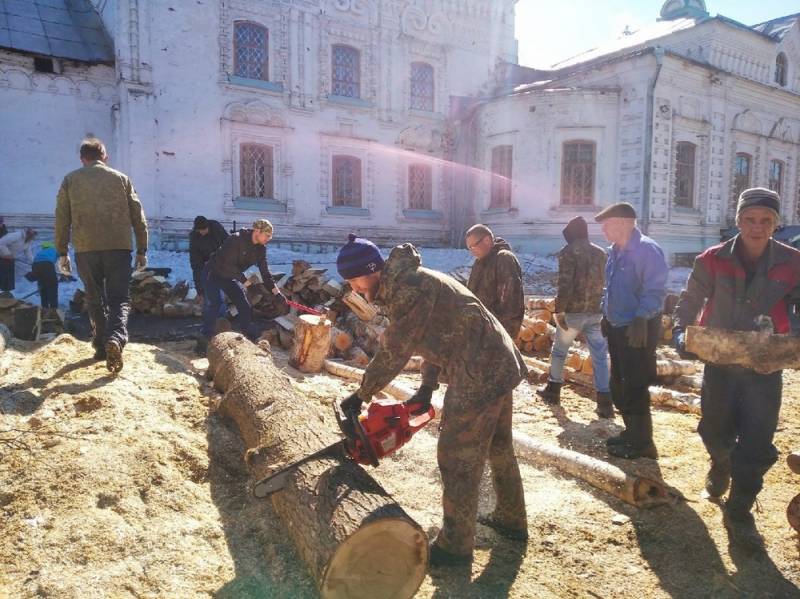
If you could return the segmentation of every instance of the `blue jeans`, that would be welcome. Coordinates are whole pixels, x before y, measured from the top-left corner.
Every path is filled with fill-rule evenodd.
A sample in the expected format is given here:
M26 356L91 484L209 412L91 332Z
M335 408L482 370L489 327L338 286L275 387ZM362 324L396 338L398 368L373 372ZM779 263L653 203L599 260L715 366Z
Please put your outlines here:
M593 367L594 384L597 392L609 392L609 382L608 345L600 330L601 314L577 313L562 315L563 323L567 325L567 331L557 325L557 333L553 344L550 365L550 381L557 383L564 383L563 375L564 363L570 347L578 334L583 333L586 339L589 349Z
M207 265L203 272L205 281L204 289L202 334L209 338L213 336L217 319L220 315L223 304L223 292L231 300L237 309L240 330L247 336L254 339L257 335L252 322L252 310L246 295L244 286L237 279L223 279L210 272Z

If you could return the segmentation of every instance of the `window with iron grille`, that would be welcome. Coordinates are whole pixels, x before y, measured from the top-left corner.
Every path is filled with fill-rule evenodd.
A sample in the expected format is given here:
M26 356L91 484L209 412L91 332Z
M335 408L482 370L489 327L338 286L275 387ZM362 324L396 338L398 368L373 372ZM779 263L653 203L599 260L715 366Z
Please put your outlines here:
M268 30L264 27L250 22L235 22L234 27L234 75L244 78L267 81L269 80L268 60Z
M733 198L734 206L738 201L740 193L750 187L750 177L752 157L746 153L737 153L735 158L734 177L734 193Z
M331 93L334 95L353 98L360 98L360 58L359 51L352 47L344 45L334 45L332 56L332 88Z
M250 198L272 199L274 195L273 182L273 148L267 145L255 144L240 144L240 196Z
M513 155L513 147L510 145L495 146L492 150L491 165L491 181L490 208L509 208L511 204L512 169Z
M414 62L411 66L411 86L410 107L417 110L430 111L434 111L434 71L432 66L426 63L418 62Z
M333 190L332 199L333 206L362 207L361 162L360 158L344 155L334 155L332 159L332 186Z
M592 205L594 201L594 189L596 164L595 155L595 143L590 141L572 141L563 143L561 190L561 205Z
M784 163L779 160L771 160L769 164L769 180L768 187L780 195L782 194L782 188L784 168Z
M694 207L695 154L696 150L695 144L688 142L679 142L676 149L675 188L675 205L690 208Z
M782 87L786 87L788 66L786 54L782 53L779 53L776 59L775 68L774 81Z
M408 166L408 205L410 209L428 210L432 210L432 168L426 164L413 164Z

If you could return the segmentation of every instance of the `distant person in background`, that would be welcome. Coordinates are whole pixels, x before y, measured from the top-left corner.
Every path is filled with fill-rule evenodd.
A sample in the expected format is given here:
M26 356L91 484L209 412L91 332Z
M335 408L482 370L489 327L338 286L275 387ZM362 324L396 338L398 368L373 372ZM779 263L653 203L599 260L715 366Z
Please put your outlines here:
M53 310L58 308L58 279L55 266L58 256L53 242L48 241L41 243L39 250L33 258L32 271L32 277L37 282L40 299L41 307L46 310Z
M29 264L32 260L32 254L31 245L37 234L33 229L27 229L8 233L0 237L0 292L9 293L15 289L15 257L19 254L23 252Z
M199 302L205 296L203 270L214 252L220 248L228 235L223 226L217 220L209 220L204 216L198 215L194 220L193 230L189 234L189 245L190 263L195 287Z
M0 216L0 238L1 238L8 233L8 231L7 227L4 222L4 218Z

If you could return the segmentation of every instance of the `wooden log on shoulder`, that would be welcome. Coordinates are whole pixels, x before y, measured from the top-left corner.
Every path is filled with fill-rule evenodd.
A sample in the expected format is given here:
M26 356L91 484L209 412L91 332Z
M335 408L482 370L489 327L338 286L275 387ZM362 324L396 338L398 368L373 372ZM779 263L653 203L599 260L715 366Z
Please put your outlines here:
M342 296L342 300L362 321L367 322L371 321L377 314L377 309L359 294L351 290L346 293Z
M325 598L366 597L412 597L425 577L428 555L426 536L423 530L362 467L351 461L332 457L322 457L299 466L283 488L268 497L275 512ZM338 437L332 413L319 404L297 393L286 375L275 366L269 354L237 333L224 333L213 338L208 349L209 371L217 388L225 393L218 409L236 423L247 448L245 462L253 478L257 480L336 441Z
M719 365L737 365L765 374L788 368L795 369L800 368L800 337L745 331L735 331L695 326L689 326L686 330L685 342L687 351L696 354L701 360Z
M290 365L302 372L311 373L321 372L324 362L328 355L331 345L331 323L323 316L304 314L299 317L295 323L294 330L294 341L289 360Z

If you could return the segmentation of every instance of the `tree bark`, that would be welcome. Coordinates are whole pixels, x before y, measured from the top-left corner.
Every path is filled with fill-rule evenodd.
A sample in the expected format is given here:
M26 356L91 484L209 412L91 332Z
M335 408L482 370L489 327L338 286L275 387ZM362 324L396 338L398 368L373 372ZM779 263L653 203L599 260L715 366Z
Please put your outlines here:
M790 524L796 531L800 532L800 493L792 499L787 508L787 518Z
M284 488L269 496L273 507L325 598L364 597L413 597L425 575L428 557L426 536L420 527L363 468L351 461L332 457L323 457L298 466ZM245 461L254 479L259 479L338 440L332 411L296 393L288 377L276 367L268 353L237 333L223 333L213 338L208 349L209 371L217 388L225 393L218 409L236 422L247 449Z
M685 339L687 351L696 354L701 360L719 365L738 365L765 374L788 368L800 368L800 338L759 332L735 331L694 326L687 327Z
M289 364L304 373L317 373L322 371L324 361L327 357L331 346L331 323L323 316L304 314L299 317L294 326L294 342L290 354Z

